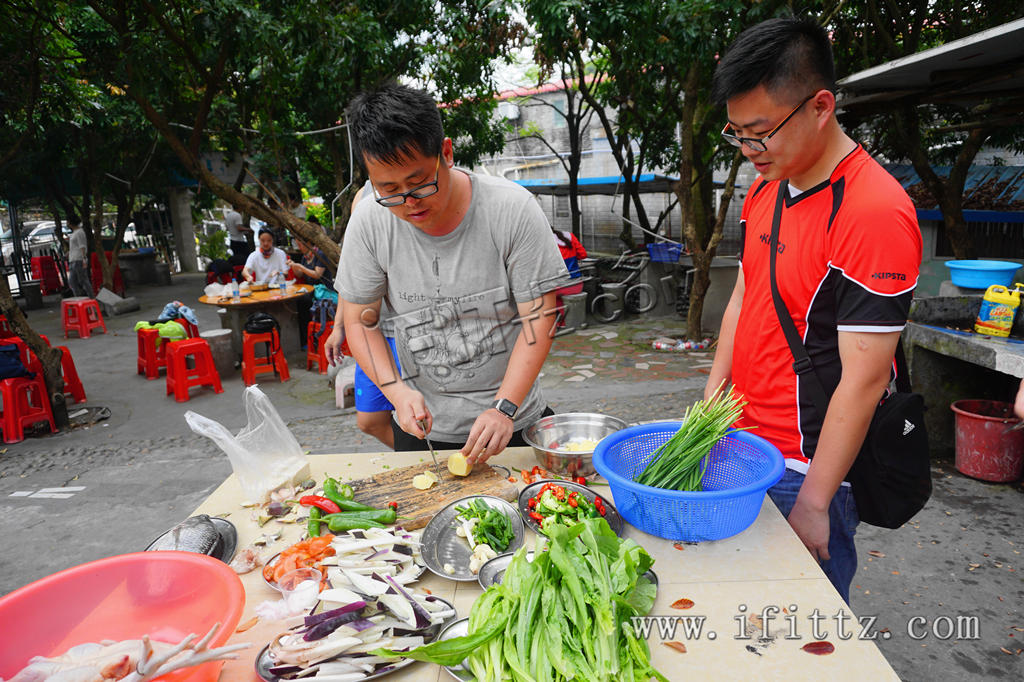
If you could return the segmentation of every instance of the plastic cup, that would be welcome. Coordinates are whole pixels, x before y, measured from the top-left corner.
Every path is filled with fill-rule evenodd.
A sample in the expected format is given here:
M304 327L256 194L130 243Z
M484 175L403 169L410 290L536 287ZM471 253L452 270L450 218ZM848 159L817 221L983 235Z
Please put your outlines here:
M276 583L276 587L281 593L291 613L297 613L310 610L317 602L319 598L320 586L323 577L321 572L314 568L299 568L283 575Z

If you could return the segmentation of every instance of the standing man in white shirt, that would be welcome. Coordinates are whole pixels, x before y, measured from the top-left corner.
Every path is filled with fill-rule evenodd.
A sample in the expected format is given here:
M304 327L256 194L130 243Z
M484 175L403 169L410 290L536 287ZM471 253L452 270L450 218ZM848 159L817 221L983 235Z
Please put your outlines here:
M68 223L72 230L69 240L68 248L69 276L69 284L75 297L93 297L93 291L86 267L85 267L88 249L87 238L80 219L75 215L69 215Z
M254 250L247 239L246 233L252 233L252 229L244 225L241 214L232 208L227 211L224 216L224 223L228 233L232 255L230 261L234 265L244 265L249 254Z

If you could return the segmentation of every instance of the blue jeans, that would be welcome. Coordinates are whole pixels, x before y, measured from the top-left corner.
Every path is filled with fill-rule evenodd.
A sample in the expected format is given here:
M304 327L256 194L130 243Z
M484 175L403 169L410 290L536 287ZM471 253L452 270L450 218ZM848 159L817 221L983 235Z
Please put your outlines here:
M859 520L855 502L850 487L841 486L832 499L829 509L830 531L828 546L829 560L819 561L822 570L847 604L849 604L849 589L858 566L854 537ZM783 515L787 517L792 509L805 478L803 474L787 468L781 480L773 487L768 490L768 494Z

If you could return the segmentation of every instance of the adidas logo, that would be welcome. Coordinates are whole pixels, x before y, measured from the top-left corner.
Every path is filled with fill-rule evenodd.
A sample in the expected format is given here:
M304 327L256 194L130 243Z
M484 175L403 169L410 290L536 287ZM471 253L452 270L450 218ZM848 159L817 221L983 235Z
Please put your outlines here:
M903 436L907 435L914 430L915 426L913 423L905 419L903 431Z

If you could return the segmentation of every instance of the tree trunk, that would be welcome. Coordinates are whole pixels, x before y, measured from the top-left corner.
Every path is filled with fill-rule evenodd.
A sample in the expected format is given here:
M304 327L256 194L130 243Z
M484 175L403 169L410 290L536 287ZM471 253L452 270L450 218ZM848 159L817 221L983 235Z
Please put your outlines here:
M687 337L696 340L702 338L702 317L704 300L710 285L710 268L723 235L726 215L734 193L736 177L743 160L742 153L737 149L733 156L729 174L726 181L721 200L706 248L701 247L693 251L691 255L694 267L693 284L690 293L690 303L687 315ZM687 233L687 243L691 243L691 235Z
M26 344L41 362L47 394L53 413L55 423L58 429L66 428L69 424L65 398L63 390L64 384L61 366L62 350L51 347L29 325L24 314L14 300L6 277L0 277L0 312L6 317L11 328Z
M962 209L963 193L967 175L971 164L982 146L992 133L992 129L987 127L977 128L971 131L963 142L947 179L943 180L931 167L921 135L921 122L916 110L911 104L893 114L896 136L923 183L936 201L943 215L943 223L955 257L959 259L976 259L977 251L968 232Z
M101 279L101 286L113 291L113 269L107 257L102 241L103 215L103 197L98 184L93 203L94 214L91 229L91 238L94 252L100 267ZM91 265L87 260L86 267L87 276L91 279ZM94 288L93 294L95 295L99 292Z
M256 217L270 224L285 228L295 233L302 240L318 247L336 269L340 254L339 245L328 237L320 227L299 218L286 210L275 210L251 196L243 193L218 178L201 163L196 153L191 152L172 130L169 123L140 92L139 88L131 87L128 92L140 107L146 117L168 143L172 150L188 171L206 187L240 211Z
M687 338L691 340L698 340L702 338L702 320L704 300L710 285L710 268L713 258L707 251L699 254L695 253L691 255L694 268L692 286L690 290L690 300L687 315Z

